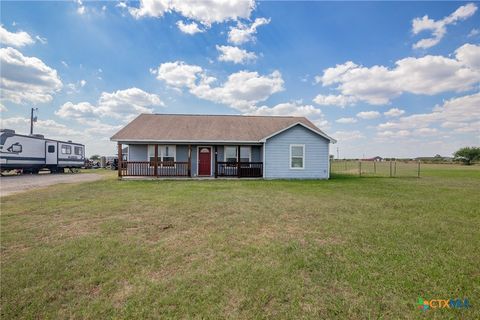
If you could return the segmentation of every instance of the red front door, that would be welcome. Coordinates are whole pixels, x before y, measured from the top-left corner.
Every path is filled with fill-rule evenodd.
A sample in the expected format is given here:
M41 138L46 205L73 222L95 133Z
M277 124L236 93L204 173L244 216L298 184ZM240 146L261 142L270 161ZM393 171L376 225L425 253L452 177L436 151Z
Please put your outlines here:
M201 147L199 148L198 175L201 176L210 176L211 174L211 148L209 147Z

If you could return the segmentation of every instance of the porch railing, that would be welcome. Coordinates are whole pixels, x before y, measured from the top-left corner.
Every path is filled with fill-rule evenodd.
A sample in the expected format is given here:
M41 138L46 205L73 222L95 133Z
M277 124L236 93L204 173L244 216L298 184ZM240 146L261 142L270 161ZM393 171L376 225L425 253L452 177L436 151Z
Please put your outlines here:
M179 177L186 177L190 176L190 167L189 162L180 162L167 161L161 162L160 160L157 164L157 172L155 172L155 166L154 162L146 161L122 161L121 166L121 176L138 176Z
M217 166L216 175L220 177L240 177L238 178L246 177L248 178L263 177L263 162L217 162Z

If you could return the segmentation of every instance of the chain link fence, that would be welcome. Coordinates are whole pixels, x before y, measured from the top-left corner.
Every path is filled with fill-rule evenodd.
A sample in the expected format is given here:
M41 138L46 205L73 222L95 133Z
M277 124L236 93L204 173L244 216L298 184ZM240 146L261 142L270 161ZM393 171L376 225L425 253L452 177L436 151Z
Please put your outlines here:
M376 161L354 160L332 160L330 163L331 167L330 172L334 174L348 174L362 176L372 176L395 177L420 177L421 169L421 165L419 161L402 161L398 160L386 161Z

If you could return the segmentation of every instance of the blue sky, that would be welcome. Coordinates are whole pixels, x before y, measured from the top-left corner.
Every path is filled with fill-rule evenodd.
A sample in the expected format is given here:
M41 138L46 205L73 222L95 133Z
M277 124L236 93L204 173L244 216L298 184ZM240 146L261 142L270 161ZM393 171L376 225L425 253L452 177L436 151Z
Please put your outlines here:
M115 146L108 138L140 112L278 115L305 115L339 142L330 152L341 157L386 156L408 157L440 154L449 155L459 147L480 144L480 21L476 3L464 2L383 2L277 2L231 1L228 6L213 0L200 2L151 0L142 2L17 2L1 1L1 105L2 126L27 133L29 108L36 105L39 109L36 131L50 137L75 140L87 144L87 154L114 154Z

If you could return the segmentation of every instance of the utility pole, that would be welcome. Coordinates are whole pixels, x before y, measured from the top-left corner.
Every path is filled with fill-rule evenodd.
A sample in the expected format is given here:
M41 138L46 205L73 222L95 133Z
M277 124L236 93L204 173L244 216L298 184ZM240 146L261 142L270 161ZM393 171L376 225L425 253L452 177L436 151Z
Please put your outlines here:
M37 122L37 116L34 117L34 111L38 111L38 108L31 108L31 112L30 125L30 135L33 135L33 123L36 122Z

